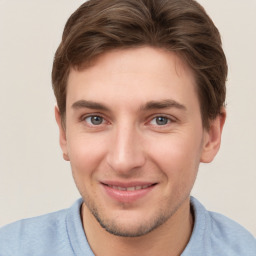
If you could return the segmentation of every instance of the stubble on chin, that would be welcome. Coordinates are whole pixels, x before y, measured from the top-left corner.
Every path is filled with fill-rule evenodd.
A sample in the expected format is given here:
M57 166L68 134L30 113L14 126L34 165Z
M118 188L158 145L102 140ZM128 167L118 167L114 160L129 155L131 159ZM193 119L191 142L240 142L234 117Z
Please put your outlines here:
M88 200L84 200L83 206L85 210L91 214L102 228L106 230L110 234L121 237L140 237L145 235L151 232L159 227L167 221L176 213L180 206L187 199L185 199L178 205L172 209L167 210L165 209L159 208L153 216L147 220L145 215L144 223L139 223L133 226L131 225L128 227L120 222L118 217L110 219L103 216L104 212L100 209L98 209L92 201L87 199ZM81 212L82 220L83 218L84 212L82 209Z

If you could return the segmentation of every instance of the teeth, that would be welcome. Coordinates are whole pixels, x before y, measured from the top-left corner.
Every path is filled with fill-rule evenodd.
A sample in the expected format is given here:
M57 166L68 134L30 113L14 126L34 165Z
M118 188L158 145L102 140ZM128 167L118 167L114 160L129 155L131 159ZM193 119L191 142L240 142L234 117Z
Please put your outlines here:
M108 185L114 189L122 191L132 191L144 189L151 186L152 185L137 186L133 187L129 187L125 188L125 187L114 186Z
M129 187L128 186L127 191L133 191L137 188L135 187Z

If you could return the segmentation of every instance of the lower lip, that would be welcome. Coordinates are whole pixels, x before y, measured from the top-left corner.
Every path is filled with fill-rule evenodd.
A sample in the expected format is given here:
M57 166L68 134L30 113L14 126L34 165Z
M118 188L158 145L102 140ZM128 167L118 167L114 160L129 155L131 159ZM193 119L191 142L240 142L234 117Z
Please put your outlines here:
M139 199L142 198L152 191L152 190L155 186L155 185L142 189L131 191L126 191L115 189L109 186L103 184L103 188L104 188L108 196L117 201L124 203L129 203L134 202Z

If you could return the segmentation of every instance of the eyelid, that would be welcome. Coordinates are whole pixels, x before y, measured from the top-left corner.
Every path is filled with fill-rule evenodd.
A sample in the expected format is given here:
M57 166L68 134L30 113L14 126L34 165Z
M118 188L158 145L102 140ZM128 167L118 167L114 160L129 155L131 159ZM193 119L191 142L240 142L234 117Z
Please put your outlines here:
M79 119L81 120L85 120L83 119L94 116L98 116L103 118L106 119L102 113L96 112L88 112L90 113L81 114Z

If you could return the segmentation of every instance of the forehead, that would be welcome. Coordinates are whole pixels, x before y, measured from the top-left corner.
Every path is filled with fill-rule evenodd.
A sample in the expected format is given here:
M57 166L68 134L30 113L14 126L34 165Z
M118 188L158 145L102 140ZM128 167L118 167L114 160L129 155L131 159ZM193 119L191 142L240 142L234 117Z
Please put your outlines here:
M156 100L161 100L167 97L175 98L175 100L181 100L183 93L188 98L197 98L195 87L195 81L193 73L189 67L174 53L163 49L148 47L141 47L141 48L118 50L113 50L105 53L99 56L83 69L79 70L75 69L71 69L68 80L67 91L67 107L75 101L82 99L87 99L97 101L110 101L109 104L115 102L119 99L128 103L135 102L136 99L145 101Z

